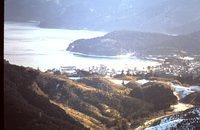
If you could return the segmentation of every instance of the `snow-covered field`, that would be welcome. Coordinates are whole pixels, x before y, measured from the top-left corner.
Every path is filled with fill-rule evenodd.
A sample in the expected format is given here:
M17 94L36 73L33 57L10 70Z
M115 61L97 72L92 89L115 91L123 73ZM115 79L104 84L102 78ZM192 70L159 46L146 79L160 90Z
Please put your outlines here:
M126 84L130 82L131 81L125 80L120 80L116 79L108 78L108 80L115 84L120 85L122 85L123 81L124 83L125 84Z
M145 84L146 83L150 82L150 80L143 79L135 81L141 85Z
M180 98L183 98L188 95L195 92L200 91L200 86L195 86L185 87L180 85L172 84L171 85L172 89L177 93L179 94Z
M123 81L124 81L124 84L126 84L130 82L129 80L120 80L118 79L108 78L108 80L118 85L122 85ZM146 84L144 83L152 82L150 80L143 79L135 81L137 83L141 85Z
M176 127L177 124L183 121L182 119L178 119L169 121L162 122L161 120L161 123L159 125L147 128L144 130L170 130L170 128Z

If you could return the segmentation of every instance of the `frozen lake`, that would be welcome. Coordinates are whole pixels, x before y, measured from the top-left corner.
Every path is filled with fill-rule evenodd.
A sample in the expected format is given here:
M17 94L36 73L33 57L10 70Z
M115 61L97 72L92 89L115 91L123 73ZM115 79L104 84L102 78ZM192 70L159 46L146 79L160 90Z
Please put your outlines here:
M105 57L102 58L94 57L76 56L71 53L66 51L66 49L70 43L78 39L82 39L91 38L99 36L102 36L106 34L106 32L102 32L83 30L78 30L56 29L52 29L40 28L32 23L24 23L4 22L4 58L10 61L10 63L20 65L27 66L35 68L39 68L39 69L44 71L48 69L56 68L58 69L62 66L75 66L81 69L87 69L92 66L98 66L102 64L106 66L111 69L112 68L116 70L120 70L124 69L125 70L129 68L132 69L136 68L141 70L149 66L154 66L159 64L153 61L147 61L139 59L135 57L129 57L129 55L121 56L117 56L113 58Z

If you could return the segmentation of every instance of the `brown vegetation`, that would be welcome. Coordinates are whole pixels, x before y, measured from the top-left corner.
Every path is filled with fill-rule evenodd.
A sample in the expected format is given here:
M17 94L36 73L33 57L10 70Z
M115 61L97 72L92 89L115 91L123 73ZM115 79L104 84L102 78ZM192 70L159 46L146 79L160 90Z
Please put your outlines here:
M29 68L25 68L12 65L8 64L5 64L4 74L4 118L5 124L4 122L5 128L7 130L20 130L25 129L23 130L29 129L33 130L40 129L54 129L69 130L86 129L85 127L65 113L62 109L55 105L50 103L49 100L42 90L37 87L33 81L34 81L39 73L38 71L33 70Z
M118 129L128 129L129 127L133 128L140 124L143 119L162 109L167 107L176 101L169 88L157 85L159 84L145 84L142 89L137 89L141 87L133 81L130 82L128 90L133 90L129 96L125 91L128 88L116 85L104 78L84 78L84 80L77 82L71 80L66 76L61 74L57 75L50 73L44 73L30 68L26 68L8 64L6 62L5 67L5 91L6 103L12 102L13 106L5 105L5 109L8 109L5 115L6 126L9 127L11 123L17 129L19 123L20 129L27 125L27 128L38 129L36 128L63 129L75 129L79 127L84 129L86 127L92 129L105 129L109 128ZM29 118L29 116L20 119L20 117L28 113L25 111L30 111L29 114L38 116L42 115L42 118ZM32 124L32 120L37 121L40 125L37 127L38 124ZM12 111L14 113L12 116L8 114ZM144 98L139 94L144 94L146 98ZM17 94L9 94L9 92L14 92ZM63 126L63 122L69 124ZM139 95L134 95L135 91ZM23 101L26 103L21 103L18 101ZM22 111L19 115L18 110ZM11 98L12 96L12 100L6 101ZM10 119L16 119L13 121ZM42 120L44 124L41 123ZM163 98L156 98L161 97Z

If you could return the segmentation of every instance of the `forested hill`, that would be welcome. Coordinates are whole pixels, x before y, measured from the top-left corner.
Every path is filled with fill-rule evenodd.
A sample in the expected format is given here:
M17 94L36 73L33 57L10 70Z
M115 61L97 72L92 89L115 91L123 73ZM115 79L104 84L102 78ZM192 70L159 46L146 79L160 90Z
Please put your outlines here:
M167 35L155 33L146 33L130 31L116 31L107 34L105 35L106 36L89 39L81 39L74 42L70 44L70 45L67 49L68 51L81 53L91 55L105 55L109 56L118 55L129 53L146 54L156 54L160 55L165 54L171 54L176 53L181 51L185 51L189 53L199 53L200 47L200 32L196 32L188 35L181 35L177 36Z

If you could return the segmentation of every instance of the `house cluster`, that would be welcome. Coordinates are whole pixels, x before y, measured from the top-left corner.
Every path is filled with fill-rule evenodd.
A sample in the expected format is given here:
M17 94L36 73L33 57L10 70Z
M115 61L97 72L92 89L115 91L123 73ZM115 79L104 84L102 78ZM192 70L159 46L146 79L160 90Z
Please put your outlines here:
M163 60L162 64L154 68L153 67L153 72L158 75L161 74L169 75L174 76L191 75L195 76L199 76L200 74L200 61L199 61L195 59L189 59L188 57L188 59L173 57L168 57Z
M69 76L73 76L78 75L76 76L83 75L93 75L97 74L98 75L109 76L113 77L112 76L120 74L127 75L148 75L148 74L156 76L165 77L171 77L178 76L191 75L194 77L199 77L200 75L200 60L199 56L194 58L187 57L173 56L167 56L169 57L164 56L163 57L159 57L159 60L158 60L161 64L158 66L151 67L153 66L146 67L148 68L146 70L145 68L142 70L137 70L137 68L130 68L126 70L116 70L108 67L104 65L94 66L89 67L87 70L81 70L77 68L74 66L62 66L58 69L47 70L49 71L49 72L61 74L66 74Z

